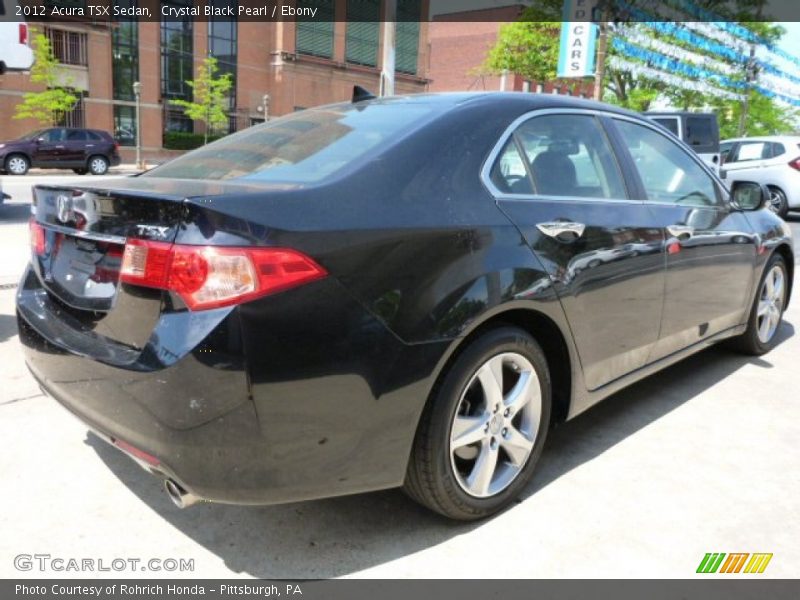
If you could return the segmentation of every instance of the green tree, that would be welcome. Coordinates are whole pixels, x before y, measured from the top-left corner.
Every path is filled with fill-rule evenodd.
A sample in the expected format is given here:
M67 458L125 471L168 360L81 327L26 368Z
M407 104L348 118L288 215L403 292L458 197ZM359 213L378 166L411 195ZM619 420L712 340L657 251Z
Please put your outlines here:
M216 58L208 56L198 68L198 74L194 81L185 82L193 89L194 101L178 100L172 100L173 104L184 108L184 112L190 119L203 122L205 126L204 140L207 144L209 132L226 123L228 119L226 112L228 101L227 92L232 88L232 79L229 73L218 75L219 69Z
M710 104L718 117L721 139L735 138L741 135L748 136L791 134L796 131L800 122L800 111L789 106L783 105L768 97L754 90L750 90L744 132L740 131L741 116L745 105L743 101L738 99L711 99Z
M23 95L23 101L16 106L14 119L33 118L43 125L55 125L63 114L73 108L79 98L60 84L58 71L59 63L53 53L50 42L45 35L38 33L33 38L34 55L35 59L31 69L30 78L33 83L44 85L45 89L39 92L28 92Z
M486 70L493 73L501 73L505 71L516 74L533 81L549 81L555 79L559 48L560 23L550 22L519 21L503 25L500 29L495 46L490 49L484 64Z

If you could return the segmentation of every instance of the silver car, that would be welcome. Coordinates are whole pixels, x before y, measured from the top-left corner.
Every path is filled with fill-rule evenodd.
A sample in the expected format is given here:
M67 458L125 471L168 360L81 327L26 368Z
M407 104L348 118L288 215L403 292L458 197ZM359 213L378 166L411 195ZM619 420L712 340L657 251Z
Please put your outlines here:
M754 181L768 186L771 194L770 208L782 217L786 216L789 210L800 210L800 136L765 136L759 137L724 140L720 144L723 166L723 177L728 185L735 181Z

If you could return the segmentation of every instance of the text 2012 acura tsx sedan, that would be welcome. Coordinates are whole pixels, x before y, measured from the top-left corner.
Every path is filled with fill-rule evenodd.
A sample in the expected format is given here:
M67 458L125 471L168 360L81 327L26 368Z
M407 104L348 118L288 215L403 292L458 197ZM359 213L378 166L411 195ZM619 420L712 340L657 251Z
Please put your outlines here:
M790 293L794 267L790 231L781 219L763 207L769 193L756 183L736 182L730 194L689 148L643 117L601 104L558 96L497 93L417 96L367 99L308 110L249 129L182 156L138 177L76 187L39 185L35 189L31 263L17 292L18 322L29 368L44 389L96 432L165 480L168 492L180 507L201 500L244 504L277 503L402 486L415 500L454 519L476 519L506 506L530 480L549 429L619 389L720 340L732 338L744 351L758 355L772 348Z

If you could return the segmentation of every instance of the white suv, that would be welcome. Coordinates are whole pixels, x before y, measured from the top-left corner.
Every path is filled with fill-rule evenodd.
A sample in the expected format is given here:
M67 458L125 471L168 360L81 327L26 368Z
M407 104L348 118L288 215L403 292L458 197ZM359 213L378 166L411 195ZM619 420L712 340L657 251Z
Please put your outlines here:
M29 26L17 16L17 0L0 0L0 74L9 71L27 71L32 67L34 60L33 52L29 44Z
M729 186L735 181L753 181L767 185L772 193L770 207L783 218L791 210L800 209L800 136L765 136L724 140L720 143L723 177Z

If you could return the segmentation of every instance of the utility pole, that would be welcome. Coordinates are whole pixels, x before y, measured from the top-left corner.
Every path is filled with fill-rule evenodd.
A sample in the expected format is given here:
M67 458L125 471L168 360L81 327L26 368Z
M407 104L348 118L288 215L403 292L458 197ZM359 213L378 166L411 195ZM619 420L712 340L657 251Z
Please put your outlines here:
M136 108L135 112L136 116L136 169L143 169L143 166L141 158L141 124L140 115L141 93L141 83L137 81L133 83L133 90L136 102Z
M756 60L755 62L756 47L756 43L751 43L750 46L749 58L746 64L746 73L745 78L746 82L745 91L738 127L738 136L741 137L745 135L751 94L752 84L756 79Z
M395 43L396 21L396 0L385 0L384 6L385 8L383 28L383 40L382 67L380 79L380 96L389 96L394 95L395 71Z
M746 65L745 81L746 79L745 94L742 105L742 109L738 126L738 136L740 137L745 135L747 123L752 85L757 79L756 52L756 43L751 41L749 55ZM759 0L756 12L756 20L760 20L762 16L763 0Z
M593 93L593 99L601 102L603 93L603 82L605 75L605 66L608 44L608 24L605 19L605 11L599 11L600 16L600 20L598 24L599 28L599 34L595 67L595 75Z

